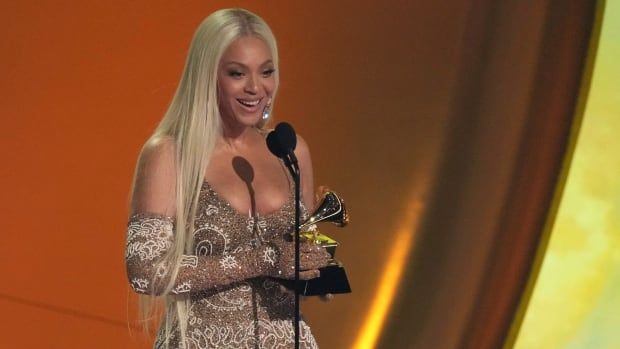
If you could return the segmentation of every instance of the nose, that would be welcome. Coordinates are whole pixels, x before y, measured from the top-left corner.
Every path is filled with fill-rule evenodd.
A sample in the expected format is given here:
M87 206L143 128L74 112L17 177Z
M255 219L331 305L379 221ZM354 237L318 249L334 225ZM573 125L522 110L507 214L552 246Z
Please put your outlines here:
M258 88L257 81L258 81L257 77L253 76L254 75L249 75L249 77L246 82L244 90L248 93L251 94L257 94L258 92Z

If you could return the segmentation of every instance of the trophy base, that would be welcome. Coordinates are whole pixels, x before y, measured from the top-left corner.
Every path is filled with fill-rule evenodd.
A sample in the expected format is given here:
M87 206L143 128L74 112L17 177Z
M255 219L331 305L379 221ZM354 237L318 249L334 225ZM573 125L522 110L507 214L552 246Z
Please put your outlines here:
M344 267L337 262L333 262L335 263L319 269L321 274L320 277L308 280L300 280L300 286L297 290L297 293L304 296L313 296L331 294L352 293L350 286ZM292 290L294 287L294 281L290 280L288 283Z

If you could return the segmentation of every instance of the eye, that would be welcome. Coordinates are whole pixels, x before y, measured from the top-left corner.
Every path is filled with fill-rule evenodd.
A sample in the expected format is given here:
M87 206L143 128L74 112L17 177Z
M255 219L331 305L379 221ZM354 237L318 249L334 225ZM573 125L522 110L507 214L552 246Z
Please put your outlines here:
M262 72L263 77L271 77L275 71L275 69L271 68L269 69L267 69Z
M236 70L232 70L228 71L228 76L232 77L237 79L242 77L243 75L244 74L240 71Z

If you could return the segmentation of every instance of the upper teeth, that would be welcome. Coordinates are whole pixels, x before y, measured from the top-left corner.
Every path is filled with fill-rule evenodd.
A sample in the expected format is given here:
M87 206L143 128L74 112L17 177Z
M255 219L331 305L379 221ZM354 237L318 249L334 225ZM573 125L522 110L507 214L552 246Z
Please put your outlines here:
M250 106L254 106L258 104L260 100L251 101L239 100L242 104Z

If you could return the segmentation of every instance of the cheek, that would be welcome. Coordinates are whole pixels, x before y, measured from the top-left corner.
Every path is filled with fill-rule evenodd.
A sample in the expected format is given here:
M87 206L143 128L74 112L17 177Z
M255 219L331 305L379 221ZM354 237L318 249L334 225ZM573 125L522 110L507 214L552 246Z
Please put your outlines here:
M274 91L276 87L276 85L275 80L269 80L264 84L266 92L271 95Z
M238 88L234 83L228 82L223 82L218 86L219 88L219 93L220 99L225 100L227 100L235 97L236 93L238 92Z

